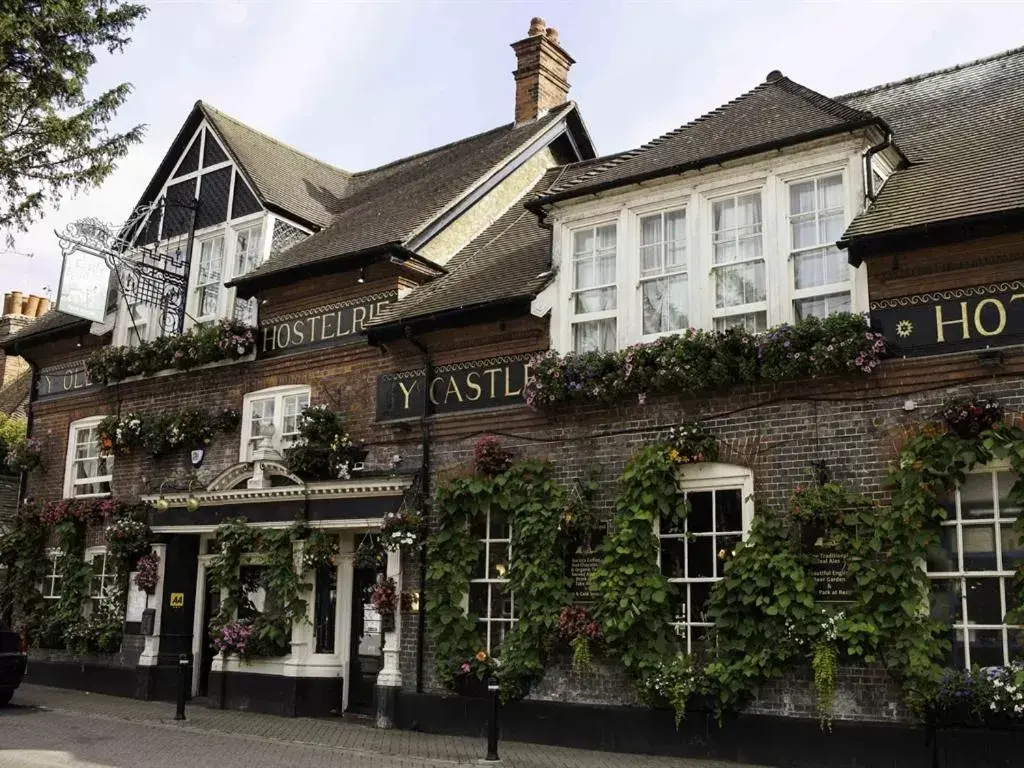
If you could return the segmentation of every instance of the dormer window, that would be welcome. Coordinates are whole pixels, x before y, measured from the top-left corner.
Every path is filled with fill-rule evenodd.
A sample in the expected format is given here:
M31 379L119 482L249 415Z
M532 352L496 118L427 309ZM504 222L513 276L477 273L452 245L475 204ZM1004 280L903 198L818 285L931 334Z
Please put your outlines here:
M194 289L196 297L196 322L201 323L212 322L220 317L223 304L223 294L225 290L223 283L225 238L222 234L202 241L199 245L198 269Z

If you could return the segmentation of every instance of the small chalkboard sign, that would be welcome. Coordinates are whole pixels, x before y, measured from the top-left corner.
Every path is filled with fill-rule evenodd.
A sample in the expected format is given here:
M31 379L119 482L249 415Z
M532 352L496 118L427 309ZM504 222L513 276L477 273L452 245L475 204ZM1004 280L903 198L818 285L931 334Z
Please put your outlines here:
M852 602L854 595L854 583L848 572L848 555L834 544L826 540L814 545L810 552L812 559L809 572L816 584L815 595L818 602Z
M590 578L601 562L601 557L599 553L594 551L584 551L574 553L570 561L570 574L572 581L574 601L578 603L586 603L593 602L596 596L592 591L590 585Z

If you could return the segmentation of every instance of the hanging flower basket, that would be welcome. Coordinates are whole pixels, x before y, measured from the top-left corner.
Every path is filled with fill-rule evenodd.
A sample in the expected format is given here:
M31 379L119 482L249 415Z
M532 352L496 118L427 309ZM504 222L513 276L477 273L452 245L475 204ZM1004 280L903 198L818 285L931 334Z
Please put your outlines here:
M965 438L971 438L990 428L1001 419L1003 414L1001 406L996 400L988 398L969 398L952 401L944 407L942 414L950 429L959 436Z

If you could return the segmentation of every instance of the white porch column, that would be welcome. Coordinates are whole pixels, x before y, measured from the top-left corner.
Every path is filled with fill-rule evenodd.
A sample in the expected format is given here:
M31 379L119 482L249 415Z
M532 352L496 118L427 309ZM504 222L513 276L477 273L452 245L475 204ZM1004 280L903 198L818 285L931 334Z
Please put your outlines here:
M384 633L383 666L377 678L377 704L376 723L378 728L394 728L394 715L397 702L397 693L401 686L401 675L399 663L401 630L401 600L402 590L401 567L401 551L389 551L387 557L386 576L394 580L398 603L396 607L394 629Z
M147 607L153 608L155 612L153 633L145 637L145 645L139 659L138 666L156 666L158 662L163 601L162 597L163 593L166 556L166 544L154 544L151 548L152 552L158 555L159 559L158 570L158 581L153 595L147 595Z

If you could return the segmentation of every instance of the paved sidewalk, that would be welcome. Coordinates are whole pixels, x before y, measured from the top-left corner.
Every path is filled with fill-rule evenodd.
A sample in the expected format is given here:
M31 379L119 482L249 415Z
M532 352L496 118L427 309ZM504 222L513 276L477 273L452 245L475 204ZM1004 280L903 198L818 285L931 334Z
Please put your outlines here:
M185 723L173 721L174 704L142 701L25 684L16 693L13 704L23 712L28 708L99 721L145 726L142 737L133 730L133 744L149 739L155 747L169 736L178 742L182 741L168 732L193 733L197 742L216 744L214 752L232 755L258 748L258 742L265 742L268 755L287 745L318 754L309 764L319 764L333 752L332 765L415 766L476 765L485 752L484 740L395 730L382 730L337 719L286 718L260 714L189 706ZM589 751L505 741L499 746L504 767L525 768L732 768L732 763ZM225 760L214 756L205 745L202 754L209 756L211 765L226 766ZM0 735L0 765L14 765L3 761L5 739ZM300 765L298 753L291 755L288 765ZM53 720L55 727L64 727L64 721ZM35 726L47 730L42 719Z

